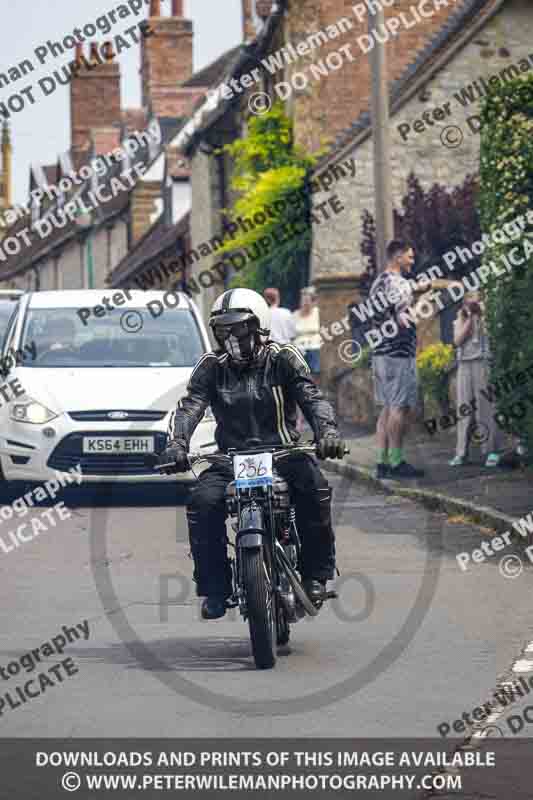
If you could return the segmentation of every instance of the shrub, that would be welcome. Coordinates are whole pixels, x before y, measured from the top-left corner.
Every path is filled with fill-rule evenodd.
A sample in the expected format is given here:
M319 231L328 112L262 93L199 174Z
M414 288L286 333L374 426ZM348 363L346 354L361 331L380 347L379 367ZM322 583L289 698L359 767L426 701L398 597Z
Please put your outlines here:
M518 373L533 362L533 269L533 207L533 75L491 88L487 95L481 112L480 191L480 213L483 232L492 233L517 216L526 214L527 224L517 236L499 236L500 243L489 246L483 255L484 264L506 258L514 250L515 261L522 260L521 264L513 265L509 274L503 278L491 275L485 292L487 323L492 352L491 379L494 383L506 375ZM527 413L524 418L511 420L508 431L523 438L529 450L530 464L533 459L533 408L526 403ZM505 393L497 402L498 411L506 413L517 400L517 394L529 391L527 386L512 393Z
M354 364L354 368L365 369L369 369L371 364L371 355L372 351L370 345L362 348L360 356Z
M454 348L450 345L439 343L427 347L418 354L416 359L419 377L426 401L429 400L429 404L447 414L449 403L449 375L454 362Z
M443 254L457 245L466 246L480 238L480 227L476 201L478 189L477 177L468 176L462 185L450 191L436 183L426 192L412 172L407 180L407 192L402 201L402 211L394 210L394 237L407 240L414 248L416 255L415 275L436 264L445 272L447 267L441 261ZM363 290L368 290L377 273L376 236L374 217L367 210L363 211L361 252L366 261L366 269L362 279ZM452 277L460 279L463 273L458 263ZM473 260L463 268L468 271L480 265Z
M233 157L233 171L231 187L238 195L232 210L226 210L227 217L234 222L240 217L250 217L263 212L266 206L273 210L277 201L286 201L287 209L278 213L274 211L265 222L246 232L241 232L232 240L227 242L218 252L225 253L245 250L247 264L234 278L233 285L245 286L260 292L269 285L279 287L286 305L297 306L301 288L307 284L311 236L311 226L309 201L310 193L306 189L309 173L319 154L312 157L307 155L293 143L292 121L285 115L282 103L278 103L265 115L251 117L248 123L248 135L222 148ZM289 225L292 220L297 220L301 233L290 236L282 243L274 243L274 237L264 255L260 240L280 233L285 225ZM289 194L298 193L299 203L288 201Z

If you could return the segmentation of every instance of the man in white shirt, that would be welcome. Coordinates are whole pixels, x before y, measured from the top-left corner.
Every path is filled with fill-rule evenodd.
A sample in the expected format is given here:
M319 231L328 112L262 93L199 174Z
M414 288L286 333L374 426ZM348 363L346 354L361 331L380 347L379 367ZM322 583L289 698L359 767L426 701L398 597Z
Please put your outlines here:
M280 307L280 294L278 288L268 288L263 291L264 298L271 310L271 320L270 339L279 344L288 344L296 337L296 329L292 314L292 312L288 309Z

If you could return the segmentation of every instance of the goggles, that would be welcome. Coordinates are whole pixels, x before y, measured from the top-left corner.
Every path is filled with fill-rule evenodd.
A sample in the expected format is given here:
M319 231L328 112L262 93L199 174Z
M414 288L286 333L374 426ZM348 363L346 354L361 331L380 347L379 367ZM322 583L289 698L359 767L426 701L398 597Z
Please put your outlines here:
M244 321L242 322L238 322L231 325L215 325L214 330L216 337L221 341L226 341L232 336L238 339L242 339L254 333L257 329L257 324L253 321Z

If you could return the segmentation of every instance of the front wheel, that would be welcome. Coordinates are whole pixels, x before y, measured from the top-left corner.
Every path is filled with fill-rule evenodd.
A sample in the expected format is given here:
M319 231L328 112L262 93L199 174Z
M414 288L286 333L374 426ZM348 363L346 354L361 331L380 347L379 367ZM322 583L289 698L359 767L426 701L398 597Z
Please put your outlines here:
M241 551L242 565L242 576L245 593L248 618L252 648L255 664L258 669L270 669L276 664L276 622L275 597L267 571L262 551L258 549L245 549Z

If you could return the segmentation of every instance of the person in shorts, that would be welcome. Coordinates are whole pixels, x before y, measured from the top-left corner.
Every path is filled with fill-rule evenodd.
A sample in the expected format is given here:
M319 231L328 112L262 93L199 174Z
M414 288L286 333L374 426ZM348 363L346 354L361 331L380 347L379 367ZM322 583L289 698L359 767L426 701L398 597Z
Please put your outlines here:
M402 314L414 303L414 294L409 276L415 260L413 248L405 241L393 240L387 245L387 265L371 286L370 296L375 306L385 309L376 320L376 328L380 328L385 321L389 323L388 336L383 335L372 351L372 369L376 404L382 407L377 424L378 462L376 472L378 478L400 479L421 477L424 473L405 461L402 447L408 424L410 409L416 407L418 394L416 363L416 326Z

